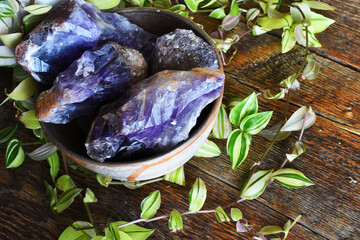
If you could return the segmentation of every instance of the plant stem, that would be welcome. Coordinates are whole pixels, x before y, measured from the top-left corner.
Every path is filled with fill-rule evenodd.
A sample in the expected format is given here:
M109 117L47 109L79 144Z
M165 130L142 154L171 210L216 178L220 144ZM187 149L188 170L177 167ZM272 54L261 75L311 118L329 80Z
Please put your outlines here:
M63 162L64 164L64 168L66 173L69 177L71 183L74 187L75 188L76 188L76 184L75 183L70 175L68 168L67 161L66 162L67 157L63 154L62 155ZM83 202L84 204L85 209L87 213L89 220L91 224L94 224L91 212L90 211L89 207L87 203ZM79 192L79 196L83 199L83 195L80 193Z
M124 181L124 182L117 181L113 182L110 182L107 184L112 185L128 185L126 184L133 185L135 187L141 187L147 184L153 183L156 182L163 180L163 177L159 177L159 178L152 179L147 181L139 182Z
M288 91L286 98L286 103L284 113L284 122L288 121L287 120L287 113L289 104L290 94Z

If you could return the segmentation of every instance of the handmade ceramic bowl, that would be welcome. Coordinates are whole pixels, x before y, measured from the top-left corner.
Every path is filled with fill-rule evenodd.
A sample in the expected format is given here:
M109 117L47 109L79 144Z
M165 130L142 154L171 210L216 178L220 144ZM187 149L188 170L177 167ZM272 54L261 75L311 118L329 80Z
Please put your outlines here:
M138 181L152 179L163 175L176 169L188 161L197 151L206 140L211 131L217 115L219 107L221 103L222 93L221 96L211 104L204 109L197 122L197 124L191 132L189 138L168 151L151 157L132 161L115 162L107 161L101 163L91 159L87 156L84 144L85 140L78 123L74 122L64 125L41 123L43 129L50 140L62 151L69 157L82 166L92 171L111 178L124 181ZM149 8L122 9L118 13L128 18L130 22L134 23L146 30L159 36L173 31L178 28L191 30L198 36L214 47L215 47L210 37L198 26L189 20L177 14L164 10L160 10ZM222 69L221 60L218 54L219 68Z

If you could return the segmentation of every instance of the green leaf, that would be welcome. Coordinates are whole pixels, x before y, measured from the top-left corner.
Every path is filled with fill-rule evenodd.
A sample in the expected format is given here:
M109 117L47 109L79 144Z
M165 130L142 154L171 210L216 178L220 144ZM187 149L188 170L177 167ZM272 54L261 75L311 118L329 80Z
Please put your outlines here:
M305 47L306 45L306 27L300 24L296 26L294 30L294 34L297 42L301 45ZM309 44L308 42L309 47L320 47L322 46L320 42L317 39L314 34L312 26L308 26L308 36Z
M263 95L265 99L269 99L273 100L274 99L280 99L284 98L285 95L285 91L283 90L280 91L280 93L278 93L275 95L273 95L269 89L268 89L264 91Z
M93 227L93 225L91 223L83 221L77 221L63 231L58 240L88 240L92 239L96 237L96 233L95 230L91 229L87 230L76 230L73 228Z
M119 226L124 224L128 222L123 221L119 221L117 222L111 223L114 225L120 230L125 233L129 236L134 240L144 240L148 238L155 230L151 229L147 229L133 224L122 227L119 228Z
M231 131L231 124L228 117L227 113L223 104L221 104L217 117L215 121L214 128L213 126L212 132L213 136L218 139L227 139Z
M27 14L23 19L23 21L26 32L29 32L34 28L41 22L42 22L47 15L48 14L37 15L31 14Z
M215 215L219 223L227 221L228 222L230 222L230 218L227 215L224 210L221 206L218 206L215 210Z
M171 232L175 232L183 229L183 222L182 217L178 211L177 210L173 210L170 214L170 217L168 223L169 229L173 231Z
M119 4L121 0L87 0L87 2L89 2L93 4L93 5L99 9L103 10L104 9L109 9L115 7Z
M0 35L0 39L6 47L10 48L14 48L22 41L23 33L9 33L11 34Z
M2 18L8 17L12 17L14 13L14 9L13 11L11 4L6 1L0 1L0 17L4 17Z
M227 152L230 157L232 164L232 168L235 169L240 166L242 162L246 159L247 156L249 151L249 147L252 139L251 135L238 129L235 129L230 135L227 141Z
M311 1L303 0L303 2L307 4L310 8L314 9L323 10L331 10L331 11L335 10L334 8L326 3L318 1Z
M56 203L53 207L53 209L60 213L66 209L71 205L74 200L74 198L83 190L80 188L73 188L66 191L62 194L61 195Z
M12 77L15 82L20 82L26 78L30 76L30 74L24 70L21 66L17 65L13 68L13 72Z
M230 11L228 15L233 16L239 16L240 14L239 8L238 4L236 0L232 0L232 5L231 3Z
M50 174L54 183L57 175L59 171L60 166L59 157L56 151L53 155L48 158L47 159L48 163L50 166Z
M296 158L306 151L306 147L304 143L300 141L297 141L294 146L293 150L291 154L286 154L286 156L289 162L291 162Z
M14 53L14 49L11 49L5 46L0 46L0 67L14 67L16 64Z
M262 130L260 133L260 135L271 141L276 137L276 141L284 140L285 139L289 136L291 132L284 132L280 131L279 133L279 128L283 127L282 126L282 122L279 122L268 129Z
M25 154L22 147L21 147L20 143L17 139L13 139L8 142L8 143L6 151L6 168L15 168L20 166L23 162L25 158Z
M0 17L0 34L5 34L9 33L10 30L13 24L13 18L11 17L4 18Z
M314 59L310 58L308 58L307 64L304 70L303 69L302 77L308 80L312 80L316 78L320 72L320 66Z
M285 27L283 28L282 39L282 53L285 53L289 51L294 47L296 43L296 39L294 33L294 29L289 27Z
M57 179L56 186L58 189L64 192L65 192L74 188L73 184L71 182L70 176L68 175L63 175Z
M145 0L132 0L132 1L135 5L139 7L143 7L145 2Z
M300 214L299 216L297 216L295 220L293 220L295 221L291 223L290 219L284 226L284 238L285 240L290 230L296 223L297 222L300 220L301 216Z
M273 29L277 29L287 27L292 27L290 26L294 23L293 22L291 15L287 15L287 16L277 19L272 19L266 16L264 17L259 17L257 21L257 24L266 29L270 29L269 30Z
M284 231L282 227L273 225L268 225L270 226L266 226L262 228L259 232L259 233L263 235L267 235L281 233Z
M8 99L12 99L17 101L21 101L25 100L29 98L34 94L35 90L35 80L31 77L29 77L25 79L9 94L7 94L8 98L3 101L0 105L1 105L7 101Z
M44 160L50 157L56 153L57 149L57 147L50 142L41 146L30 153L28 155L32 160L39 161Z
M217 145L213 142L209 140L207 140L194 155L194 156L199 157L207 157L207 158L219 156L221 153L221 151Z
M241 196L242 199L254 199L260 196L264 191L266 187L268 182L272 176L273 169L269 170L258 170L253 174L248 182L244 188L243 186L243 190L240 196Z
M171 11L179 11L180 10L181 11L186 10L186 6L183 4L179 4L175 5L168 9Z
M233 29L238 24L240 19L240 14L239 16L235 16L227 15L222 21L222 23L220 27L221 29L225 31L229 31Z
M113 180L111 178L98 174L96 174L96 179L99 184L103 186L108 187L109 183Z
M202 178L197 178L193 184L191 189L189 193L189 211L194 212L196 212L200 210L205 202L207 194L207 192L205 184L201 179Z
M311 10L309 6L304 2L294 2L296 3L292 3L290 8L290 12L294 23L303 23L305 22L309 24L310 26L311 18ZM301 9L301 13L300 11Z
M236 222L243 218L243 215L240 209L236 208L231 208L231 216L232 220Z
M311 15L311 24L312 30L314 34L319 33L323 31L329 27L329 26L335 22L335 20L328 18L320 14L312 12Z
M252 21L260 14L260 10L256 8L252 8L248 10L246 16L246 20L248 28L251 28L253 24Z
M257 97L254 91L253 93L246 98L232 109L230 112L229 119L230 117L230 122L236 126L240 126L241 121L246 117L252 114L256 114L258 110L258 106Z
M86 191L84 199L83 197L83 202L86 203L96 203L97 201L97 199L94 194L90 188L87 188Z
M27 11L31 14L35 15L39 15L44 14L50 11L52 7L53 6L45 5L30 5L26 7L25 6L24 10Z
M296 74L294 74L285 79L280 82L280 86L284 87L288 89L291 89L292 88L294 83L296 79Z
M182 186L185 186L185 180L184 165L182 165L182 166L171 172L166 174L163 178L165 180L170 182L175 183Z
M253 27L253 33L252 31L253 36L257 36L261 35L270 31L272 29L266 29L257 25L256 25L254 26Z
M269 18L274 19L282 18L286 16L289 13L283 13L278 11L273 8L269 7L271 8L268 8L268 14L267 14Z
M202 0L198 1L200 0L185 0L186 5L187 5L190 10L190 11L195 12L197 11L198 6L201 1Z
M9 141L16 131L18 126L18 124L16 124L14 125L0 130L0 144L7 143L5 142Z
M73 223L72 226L76 228L93 227L93 226L90 222L82 221L77 221ZM93 229L89 229L85 230L78 230L81 232L88 238L86 239L91 239L95 237L96 237L96 231Z
M24 112L20 115L19 120L19 121L23 123L26 128L31 129L37 129L41 127L40 124L35 115L35 110L29 110L31 111Z
M304 129L311 127L314 123L316 119L316 116L314 112L311 107L303 106L295 112L293 114L281 129L281 131L297 131L301 130L304 125ZM304 120L305 118L305 123L304 124ZM306 116L306 120L305 117L305 115Z
M205 4L206 5L201 6L201 8L213 8L213 6L214 6L218 7L219 5L218 3L217 5L217 0L210 0L210 1Z
M209 15L211 18L219 19L222 20L224 17L225 19L226 14L225 13L224 7L219 7L221 8L218 8L212 11Z
M141 218L148 219L152 218L155 215L161 204L161 195L159 190L149 193L151 194L143 200L141 204L141 210L142 210L141 214Z
M257 134L263 129L267 126L272 116L273 112L272 111L268 111L266 112L258 113L250 115L246 117L241 121L240 128L241 130L246 132L251 135L253 135Z
M52 207L52 205L53 207L56 202L57 201L56 188L54 188L50 185L49 185L47 181L45 181L46 193L47 197L48 196L51 208Z
M231 98L229 102L229 109L232 110L232 109L243 101L243 99L239 98Z
M275 180L282 185L289 188L299 188L307 186L314 185L314 183L304 175L304 174L297 170L289 168L283 168L285 169L280 169L276 171L272 174L271 178Z
M20 9L19 2L16 0L6 0L11 6L12 9L14 13L17 13Z
M121 237L120 231L121 232L123 232L119 230L117 226L112 223L109 223L108 226L108 228L110 232L111 237L113 237L110 239L119 240L123 239L126 240L131 240L131 238L125 233L126 235ZM109 237L108 234L107 236Z

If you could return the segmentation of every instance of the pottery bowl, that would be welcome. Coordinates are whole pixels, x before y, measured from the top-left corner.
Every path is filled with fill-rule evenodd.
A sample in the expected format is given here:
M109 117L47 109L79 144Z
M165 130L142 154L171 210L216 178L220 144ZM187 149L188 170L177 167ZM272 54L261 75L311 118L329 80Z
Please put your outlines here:
M163 175L176 169L188 161L197 151L206 140L211 131L216 118L221 103L222 95L219 98L205 108L198 119L197 124L190 133L189 138L166 152L153 156L142 159L127 161L106 161L102 163L91 159L87 156L84 144L85 140L80 128L78 124L73 121L65 125L40 123L47 136L58 148L77 163L92 171L111 178L123 181L138 181L152 179ZM213 47L215 47L210 37L198 26L189 20L179 15L169 11L149 8L122 9L118 13L128 18L130 22L134 23L146 30L159 36L171 32L177 28L188 29L192 30L195 34L203 39ZM220 56L218 54L219 68L222 68Z

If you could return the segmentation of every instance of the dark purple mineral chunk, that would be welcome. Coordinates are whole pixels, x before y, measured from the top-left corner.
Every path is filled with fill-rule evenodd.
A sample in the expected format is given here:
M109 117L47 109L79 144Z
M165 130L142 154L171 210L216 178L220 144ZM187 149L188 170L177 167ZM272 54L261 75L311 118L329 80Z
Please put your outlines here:
M155 40L155 36L146 32L141 28L136 25L132 24L124 17L114 13L103 13L91 4L82 0L66 0L29 34L27 39L17 46L15 55L17 61L25 70L29 71L36 80L45 84L51 84L60 72L64 71L67 67L85 51L91 49L100 44L110 41L114 41L122 45L131 47L145 54L149 55L153 47Z
M175 71L169 70L160 72L154 75L149 78L134 85L127 99L120 99L110 104L104 106L93 123L86 144L87 152L90 157L99 161L103 161L107 158L114 157L117 153L121 157L135 157L158 153L174 146L180 142L188 138L189 132L195 125L198 117L204 107L219 97L223 88L224 80L224 74L221 70L213 68L196 68L189 71Z
M106 103L113 101L124 95L126 91L130 88L133 82L144 79L147 72L147 63L141 54L136 50L127 47L123 47L116 43L110 43L97 47L96 49L85 51L81 57L71 64L69 68L60 74L55 80L52 88L41 93L37 99L36 108L36 115L39 121L61 124L65 124L77 117L89 114L97 110L100 105Z
M152 55L151 63L152 67L152 74L164 70L189 70L196 67L207 67L218 68L219 66L215 50L201 38L197 36L191 30L177 29L174 31L162 36L157 39Z

